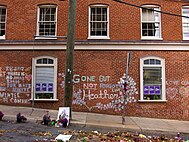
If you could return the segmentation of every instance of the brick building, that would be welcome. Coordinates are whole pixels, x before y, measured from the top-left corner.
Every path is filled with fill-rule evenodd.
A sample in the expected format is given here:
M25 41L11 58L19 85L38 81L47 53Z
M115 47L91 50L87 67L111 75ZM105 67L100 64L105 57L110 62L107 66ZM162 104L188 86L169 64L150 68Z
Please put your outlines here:
M126 114L130 116L137 116L189 120L189 58L189 41L189 6L189 2L185 1L164 0L160 1L156 0L125 1L105 0L77 0L76 35L74 58L74 79L73 110L78 111L87 111L101 113L122 115L123 111L123 90L119 82L126 72L128 55L131 51L131 57L128 69L129 76L127 82L127 97ZM57 0L40 0L36 1L28 0L0 0L0 104L31 107L34 98L34 107L57 109L63 105L64 93L64 89L66 50L66 39L59 37L67 35L68 4L68 0L61 1Z

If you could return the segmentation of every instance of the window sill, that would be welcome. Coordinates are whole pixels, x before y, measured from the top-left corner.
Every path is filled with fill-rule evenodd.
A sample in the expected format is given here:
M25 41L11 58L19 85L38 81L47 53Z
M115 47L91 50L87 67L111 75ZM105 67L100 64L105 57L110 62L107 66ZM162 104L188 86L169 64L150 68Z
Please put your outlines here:
M105 36L90 36L92 37L88 37L88 39L103 39L101 40L106 39L111 39L109 37Z
M141 40L163 40L163 38L153 37L141 37Z
M58 38L55 36L36 36L35 39L41 39L39 40L48 39L56 40Z
M166 100L138 100L138 102L145 103L145 102L152 103L164 103L168 101Z
M57 99L34 99L34 101L54 101L54 102L59 100ZM33 99L30 99L30 101L33 101Z
M1 36L0 35L0 40L5 40L5 35Z
M189 38L183 38L183 40L189 40Z

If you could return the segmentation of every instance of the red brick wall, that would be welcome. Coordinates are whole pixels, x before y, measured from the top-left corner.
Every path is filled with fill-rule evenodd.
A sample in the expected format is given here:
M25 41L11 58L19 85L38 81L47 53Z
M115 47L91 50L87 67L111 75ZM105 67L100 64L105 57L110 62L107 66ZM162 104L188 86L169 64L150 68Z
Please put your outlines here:
M128 104L126 114L133 116L140 116L160 118L167 118L189 120L189 110L188 106L189 98L189 92L188 59L189 53L185 51L141 51L137 50L132 52L132 61L129 70L129 74L130 76L136 84L135 86L139 94L134 94L134 99L137 101ZM98 50L89 51L91 50L81 51L77 50L75 53L75 65L74 72L77 76L73 79L77 82L80 78L80 82L74 84L74 103L73 110L78 111L88 111L112 114L121 114L120 95L118 90L112 90L113 87L104 89L102 84L116 84L125 71L126 65L127 51L112 51ZM0 59L0 65L1 69L0 78L2 89L8 89L2 92L10 94L0 94L0 103L3 104L27 106L31 106L31 101L29 101L31 92L31 86L22 86L22 84L31 85L32 61L32 57L43 56L52 56L58 58L58 63L57 92L59 101L55 102L35 102L35 107L58 109L63 103L63 97L64 93L62 83L63 79L62 75L65 69L65 51L48 50L44 51L40 50L34 52L29 50L11 51L12 50L5 51L1 50ZM34 40L34 35L36 34L37 6L40 4L48 4L50 3L58 5L58 19L57 23L58 33L57 35L62 36L66 35L67 31L67 21L68 1L48 0L41 0L37 1L27 0L6 0L8 1L0 0L0 5L5 5L7 9L6 39L5 42L20 40L21 42L27 40ZM88 6L91 4L109 4L110 16L110 40L127 41L140 41L140 26L140 9L108 0L81 0L77 0L76 36L76 40L88 41ZM166 96L167 102L161 103L140 103L138 102L140 94L140 71L139 61L140 57L149 56L157 56L165 59L166 67ZM164 14L162 14L162 36L164 41L182 41L182 35L181 18ZM127 2L141 6L145 4L152 4L161 6L161 10L172 13L181 14L181 6L187 4L179 2L169 1L148 0L134 1L129 0ZM30 90L16 94L12 93L12 87L7 88L7 77L10 72L17 72L15 71L23 73L22 74L19 81L20 87L19 87L17 82L17 88L25 88ZM102 98L102 93L106 94L106 98ZM84 101L82 105L79 104L80 101ZM88 84L91 89L86 89ZM1 48L5 45L0 44ZM118 92L118 97L115 96Z
M132 59L129 70L129 76L132 78L138 93L134 93L133 95L135 102L128 103L126 107L126 114L132 116L139 116L161 118L165 118L189 120L188 114L189 110L188 106L189 98L188 91L189 93L189 80L188 59L189 53L184 51L132 51ZM114 102L120 100L120 91L115 87L105 87L102 85L114 85L118 83L119 79L125 73L127 51L75 51L75 64L74 75L75 73L74 84L73 111L85 111L112 114L121 114L122 112L121 108L122 106L120 102ZM32 52L28 51L2 51L0 55L1 60L0 63L1 70L0 77L1 82L7 90L3 91L1 89L0 100L0 104L27 106L31 107L31 101L27 102L25 101L31 99L30 92L20 92L17 96L12 92L11 87L7 87L7 77L9 73L9 68L13 67L11 72L24 72L24 81L20 80L20 84L31 84L31 78L27 79L27 75L31 75L32 69L32 57L47 55L59 58L58 59L57 92L59 101L55 102L51 102L47 101L43 102L37 101L35 103L35 107L56 109L63 105L63 100L64 90L61 85L64 80L60 73L64 73L65 61L65 51L51 51L47 52L43 51L36 51ZM140 81L139 62L140 58L147 55L158 56L165 59L166 67L166 96L167 102L156 103L154 102L145 102L147 103L138 102L140 95ZM3 96L2 92L6 92L10 96ZM24 67L22 71L20 71L18 67ZM18 83L16 88L23 88L18 85ZM83 104L79 104L79 101L83 101ZM114 94L118 94L118 97L115 97ZM102 96L99 95L101 91ZM16 66L17 70L14 70ZM181 70L175 70L179 68ZM89 86L87 88L87 82Z
M88 36L88 6L92 4L108 4L110 12L110 36L111 40L140 40L141 32L140 34L141 26L140 13L140 9L138 8L126 5L116 2L108 0L100 1L102 0L77 0L77 7L76 30L76 40L86 40ZM58 15L57 28L58 30L57 35L61 36L65 36L67 33L67 23L68 1L50 0L42 0L38 1L24 0L8 1L0 0L0 5L7 5L7 16L6 35L6 39L11 40L33 40L36 33L37 11L37 6L41 4L57 4L58 8ZM182 40L182 36L181 17L173 16L162 14L162 36L165 41L169 40ZM159 5L162 11L171 12L169 13L181 14L182 5L187 5L185 3L170 1L144 0L138 1L132 1L130 0L126 2L141 6L147 4Z

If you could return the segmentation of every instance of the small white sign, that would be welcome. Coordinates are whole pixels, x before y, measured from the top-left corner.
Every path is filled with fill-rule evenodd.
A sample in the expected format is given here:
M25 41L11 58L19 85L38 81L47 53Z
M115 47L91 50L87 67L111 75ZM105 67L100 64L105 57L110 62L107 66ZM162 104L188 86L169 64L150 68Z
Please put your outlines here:
M59 118L63 116L67 118L68 121L67 126L69 125L70 115L70 107L59 107L59 112L58 113L57 120L59 120Z
M61 141L65 142L69 141L72 136L73 135L66 135L60 134L54 139L57 140L63 140Z

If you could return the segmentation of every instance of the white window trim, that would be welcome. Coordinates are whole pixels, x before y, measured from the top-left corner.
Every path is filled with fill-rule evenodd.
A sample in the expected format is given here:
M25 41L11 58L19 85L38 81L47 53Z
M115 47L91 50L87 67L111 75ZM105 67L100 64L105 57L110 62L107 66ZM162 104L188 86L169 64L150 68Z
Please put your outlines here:
M157 57L153 56L150 56L142 58L140 60L140 98L139 102L164 102L168 101L166 99L166 89L165 84L166 86L165 79L165 59L164 59ZM143 97L144 97L143 90L144 86L143 85L143 67L154 67L152 66L157 67L162 67L162 99L160 100L144 100ZM144 60L146 60L147 59L156 59L161 61L161 65L144 65Z
M183 23L184 19L183 21L184 17L182 17L182 34L183 40L189 40L189 37L184 37L184 27L183 25L184 21ZM182 16L183 14L183 9L187 8L188 10L189 8L189 6L183 6L181 10ZM189 22L188 21L188 23L189 23Z
M6 30L7 17L7 8L4 6L0 6L0 8L5 8L6 9L5 22L5 35L1 36L0 35L0 40L5 40Z
M33 58L32 61L32 87L31 100L38 101L58 101L57 96L57 66L58 68L57 63L57 58L52 57L48 56L38 56L40 57ZM35 76L36 72L36 66L52 66L54 67L54 82L53 91L54 89L53 94L53 99L36 99L35 96L35 87L36 81L34 80L36 80ZM35 62L39 59L41 59L42 58L46 58L51 59L55 62L54 63L53 65L51 64L39 64L39 65Z
M162 33L161 22L162 24L161 19L161 13L159 13L159 31L160 29L159 37L151 36L142 36L142 8L140 8L140 13L141 17L140 15L141 19L141 40L163 40L162 35ZM155 8L155 7L159 8L159 11L161 11L161 8L159 6L155 5L144 5L141 7L147 8L151 8L149 7Z
M93 5L89 6L89 11L88 16L89 14L88 18L89 22L88 20L88 39L110 39L109 34L109 22L110 24L109 15L109 6L107 5ZM91 14L90 16L91 12L91 8L93 8L94 7L106 7L107 9L107 22L108 20L107 29L107 36L91 36L90 33L90 23L91 19L90 21L91 17Z
M4 40L5 39L5 35L1 36L0 35L0 40Z
M37 23L36 30L37 28L36 33L37 37L34 38L36 39L57 39L56 35L57 37L57 15L58 7L55 5L40 5L39 7L38 5L37 14ZM39 33L39 23L38 25L39 21L39 19L40 15L39 17L40 12L40 8L44 8L42 7L55 7L56 9L56 23L55 27L56 25L55 34L54 36L56 37L48 36L40 36Z

